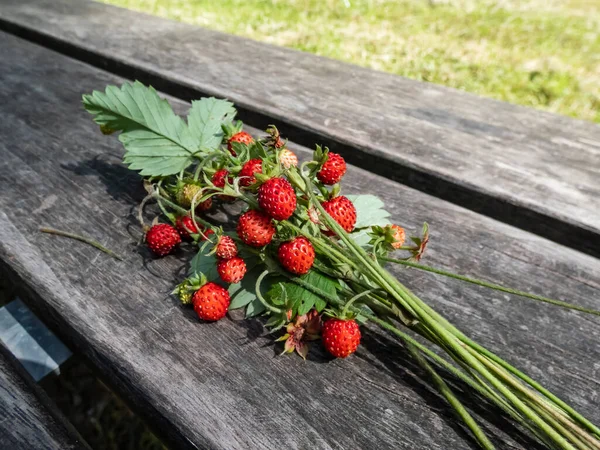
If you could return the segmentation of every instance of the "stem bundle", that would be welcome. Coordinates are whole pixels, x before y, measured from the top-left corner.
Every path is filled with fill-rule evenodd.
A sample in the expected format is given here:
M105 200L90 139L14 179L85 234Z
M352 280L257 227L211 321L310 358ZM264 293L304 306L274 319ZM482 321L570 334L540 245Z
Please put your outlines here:
M562 449L600 449L600 429L540 385L500 358L472 341L403 285L377 263L363 248L356 244L340 225L327 214L314 194L310 179L303 175L303 180L306 186L305 193L320 212L325 225L335 233L346 246L349 255L344 255L332 246L319 242L320 248L324 247L362 274L372 285L385 290L397 306L414 318L419 323L411 328L419 334L440 347L457 363L460 368L451 365L419 344L389 322L390 317L383 318L361 312L370 320L402 339L415 359L432 378L439 390L463 420L481 446L487 449L494 447L476 422L428 360L450 371L472 387L481 395L504 411L530 431L543 442ZM329 295L328 302L336 301Z

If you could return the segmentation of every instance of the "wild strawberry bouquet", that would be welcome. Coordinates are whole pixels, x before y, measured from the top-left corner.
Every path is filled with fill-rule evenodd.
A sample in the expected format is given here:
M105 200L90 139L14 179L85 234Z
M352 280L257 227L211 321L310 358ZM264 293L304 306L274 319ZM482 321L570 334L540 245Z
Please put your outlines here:
M274 126L258 139L243 131L232 103L210 97L193 102L186 121L174 113L169 104L152 89L137 82L83 96L83 103L106 135L117 131L125 148L124 163L142 175L148 195L139 207L139 220L145 228L145 243L156 256L166 256L185 240L198 251L190 262L189 276L173 290L185 305L192 305L201 322L222 320L230 309L244 308L247 316L265 316L265 327L281 334L283 351L307 357L309 341L319 340L332 356L343 359L355 353L361 342L361 326L368 322L388 331L403 343L484 449L495 447L457 396L449 382L461 381L502 411L548 447L566 449L600 449L600 429L551 392L495 354L470 339L383 268L386 263L397 263L593 314L598 312L442 271L419 263L429 241L428 225L406 245L405 229L389 222L383 203L372 195L348 196L341 191L346 165L343 157L317 145L311 160L300 163ZM208 212L218 203L238 214L232 222L217 223ZM148 201L157 203L162 215L149 227L144 225L143 210ZM442 350L440 354L421 342L428 342Z

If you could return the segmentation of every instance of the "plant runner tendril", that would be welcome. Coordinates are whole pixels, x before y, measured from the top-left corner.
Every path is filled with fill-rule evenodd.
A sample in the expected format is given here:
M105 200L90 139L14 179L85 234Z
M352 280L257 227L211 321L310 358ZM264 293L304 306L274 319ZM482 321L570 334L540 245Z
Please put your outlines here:
M600 311L590 309L582 307L569 303L529 293L522 291L477 279L468 277L432 267L416 263L411 261L385 257L380 257L381 260L398 264L440 275L473 284L506 293L556 305L565 308L600 316Z
M123 261L123 258L111 250L102 245L96 241L86 237L72 233L51 228L43 227L38 230L45 233L46 233L74 239L92 246L99 250L120 261Z

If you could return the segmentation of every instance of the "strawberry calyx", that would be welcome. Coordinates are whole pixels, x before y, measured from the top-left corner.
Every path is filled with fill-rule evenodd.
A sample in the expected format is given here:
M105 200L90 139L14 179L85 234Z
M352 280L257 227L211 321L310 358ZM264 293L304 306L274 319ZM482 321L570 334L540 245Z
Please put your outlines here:
M275 125L269 125L266 130L267 136L262 140L268 146L270 146L276 149L280 149L280 148L284 147L287 141L283 140L280 135L279 131Z
M171 294L176 295L182 303L184 305L188 305L192 304L192 296L202 285L206 283L206 277L202 274L195 274L185 279L175 287Z
M415 237L410 237L417 246L417 250L413 251L412 261L413 260L418 262L422 257L425 251L427 245L429 241L429 227L427 223L424 223L423 227L422 236L421 238Z
M223 140L225 143L234 135L238 133L243 130L243 125L242 121L236 120L237 121L232 121L224 123L220 126L223 132Z
M373 246L373 252L377 255L387 255L387 253L400 249L408 250L402 247L405 241L405 230L401 227L394 224L383 226L372 226L369 233L370 239L369 244ZM412 248L416 250L417 246Z
M308 342L319 339L321 327L321 316L314 308L306 314L297 316L294 322L289 322L286 327L286 333L275 341L285 341L284 348L282 354L296 352L305 360L309 349Z

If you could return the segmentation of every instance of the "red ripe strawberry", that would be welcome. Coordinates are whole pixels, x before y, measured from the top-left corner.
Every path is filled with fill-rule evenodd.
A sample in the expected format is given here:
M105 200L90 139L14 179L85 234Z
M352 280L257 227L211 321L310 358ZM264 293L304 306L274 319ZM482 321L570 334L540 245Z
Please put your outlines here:
M254 176L255 173L262 173L262 159L253 159L246 162L239 173L240 181L240 186L249 186L255 183L256 179Z
M176 227L181 237L185 240L191 240L190 234L198 234L198 229L190 216L181 216L176 219Z
M212 177L212 182L216 187L220 188L224 188L226 179L229 174L229 172L225 169L221 169L216 171ZM229 181L231 184L232 180L231 177L229 177Z
M391 244L394 249L398 249L404 244L405 240L405 230L401 227L397 225L393 224L395 225L391 225L392 233L393 231L393 235L395 242Z
M229 236L222 236L219 241L216 248L216 256L221 259L230 259L236 256L238 252L237 246L234 240Z
M237 256L230 259L226 259L220 260L217 264L217 270L221 279L225 282L233 284L240 282L243 278L246 272L247 268L245 263L243 259Z
M219 188L223 189L227 180L230 184L233 183L233 179L230 177L228 177L229 173L226 169L221 169L216 171L211 180L214 185ZM223 195L218 195L219 198L224 201L234 201L235 197Z
M271 178L261 185L258 191L258 200L259 206L273 218L277 220L286 220L293 214L296 208L296 197L294 189L288 181L284 178Z
M191 216L179 216L176 221L176 227L182 239L187 240L191 240L191 234L200 234L200 240L205 241L211 234L215 234L213 230L209 228L205 228L201 226L199 230L192 220Z
M205 212L210 210L212 206L212 197L196 205L196 211L201 212Z
M299 275L306 274L311 268L315 259L315 252L313 247L309 240L302 236L299 236L290 241L281 244L278 250L278 259L285 269L294 274Z
M326 212L348 233L352 232L356 223L357 217L357 213L355 208L351 201L346 196L339 196L323 203L322 205ZM327 235L334 235L330 230Z
M233 156L237 156L233 148L232 143L236 142L247 145L253 144L254 140L251 135L244 131L240 131L232 136L228 141L228 149Z
M200 233L200 240L203 241L204 241L210 238L211 235L215 233L214 232L212 229L208 228L202 228L201 226Z
M333 185L340 182L340 181L346 172L346 164L343 158L338 154L329 152L326 160L321 169L317 174L317 178L325 185Z
M164 256L170 253L181 241L180 235L174 227L168 224L159 224L152 226L146 235L146 242L151 251L157 255Z
M337 318L331 318L323 323L321 336L325 349L336 358L345 358L355 352L360 343L361 335L358 324L355 320L345 320Z
M230 296L227 290L221 286L213 282L208 282L195 292L192 299L194 309L200 319L208 321L218 321L226 315L230 302Z
M287 169L288 169L293 166L297 166L298 164L298 159L296 155L291 151L288 149L282 149L279 155L279 159L282 165Z
M246 244L255 247L262 247L270 243L276 231L271 219L268 215L260 211L254 210L250 210L240 216L237 228L237 233L241 240Z

